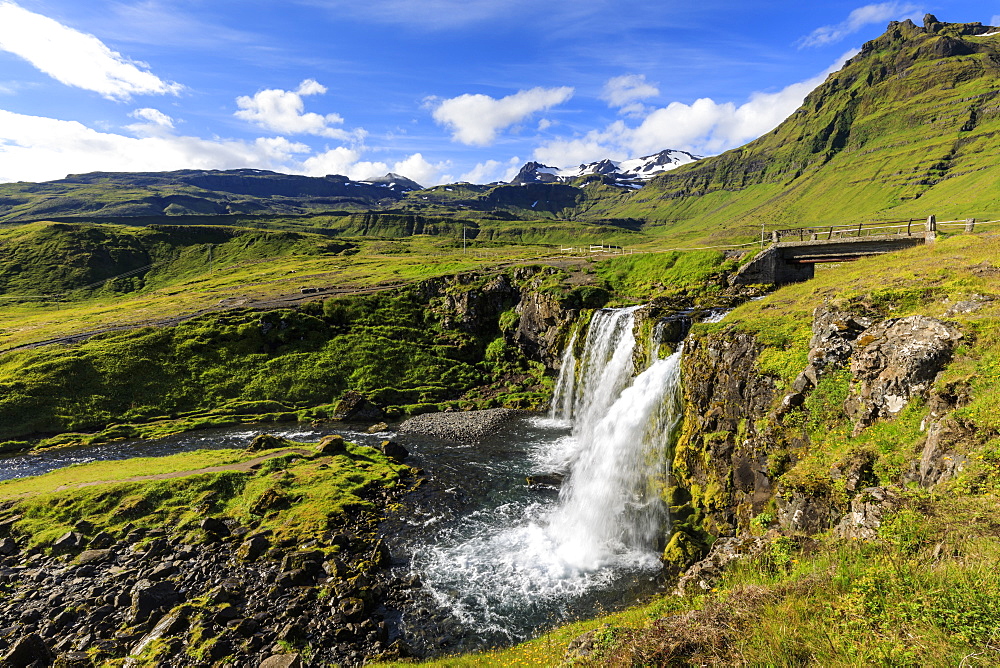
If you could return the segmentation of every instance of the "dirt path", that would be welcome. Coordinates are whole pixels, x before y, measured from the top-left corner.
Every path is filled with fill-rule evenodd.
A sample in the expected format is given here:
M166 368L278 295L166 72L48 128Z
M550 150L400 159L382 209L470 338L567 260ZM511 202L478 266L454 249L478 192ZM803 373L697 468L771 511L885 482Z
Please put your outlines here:
M229 471L246 472L248 473L257 468L265 461L288 454L298 454L309 457L315 456L317 451L304 448L289 448L258 457L242 463L208 467L199 469L143 476L138 476L116 480L96 481L58 486L54 491L63 491L69 489L78 489L93 486L129 482L172 479L205 473L211 473Z

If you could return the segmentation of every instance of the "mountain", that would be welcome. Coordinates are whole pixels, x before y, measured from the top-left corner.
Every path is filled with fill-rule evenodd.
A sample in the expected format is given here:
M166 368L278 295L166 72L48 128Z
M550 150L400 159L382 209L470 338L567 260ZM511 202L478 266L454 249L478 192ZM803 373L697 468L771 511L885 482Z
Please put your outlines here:
M361 183L373 185L390 189L394 192L404 193L425 189L420 184L404 176L389 171L385 176L362 180Z
M884 220L922 218L930 214L958 218L1000 218L1000 169L995 160L996 137L1000 135L1000 29L978 23L945 23L928 14L922 27L908 21L890 23L884 35L865 44L860 52L804 99L804 105L773 131L744 146L659 175L612 210L614 215L640 218L653 223L669 224L672 232L715 233L719 238L751 235L763 225L773 227L844 223L872 219Z
M1000 219L1000 168L993 159L1000 122L1000 29L978 23L946 23L929 14L921 27L910 21L892 22L882 36L865 44L860 52L806 97L801 107L774 130L743 146L706 159L673 149L627 162L604 160L566 169L528 162L510 184L454 184L426 189L395 174L359 183L338 175L315 178L249 170L122 174L95 173L39 184L0 184L0 223L72 218L109 220L140 217L245 215L266 216L378 212L445 218L611 221L687 242L749 240L766 228L843 224L869 220L922 219L931 214L949 218Z
M158 173L123 173L95 172L42 183L16 183L0 184L0 222L17 222L66 217L101 217L120 218L173 216L256 215L291 215L342 209L359 210L394 204L404 198L408 192L422 188L416 182L395 174L365 181L353 181L343 176L307 177L253 169L231 170L185 170Z
M516 185L532 183L574 183L583 177L594 175L610 177L612 184L633 187L640 187L647 181L664 172L700 159L699 157L685 151L668 149L652 155L624 161L615 161L608 159L579 165L575 167L563 169L547 166L537 162L527 162L510 183Z

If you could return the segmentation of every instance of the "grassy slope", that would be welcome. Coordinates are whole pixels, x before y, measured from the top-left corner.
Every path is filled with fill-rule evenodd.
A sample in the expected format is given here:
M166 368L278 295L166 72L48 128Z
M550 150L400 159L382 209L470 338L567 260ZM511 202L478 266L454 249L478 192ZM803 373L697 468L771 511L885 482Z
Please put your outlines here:
M478 244L463 252L460 240L422 235L397 239L360 239L355 242L331 240L315 235L232 228L137 228L39 223L6 231L0 238L0 282L7 281L7 289L0 291L0 349L115 325L139 324L220 307L274 299L298 293L301 288L328 288L332 291L356 291L500 265L550 254L553 247ZM120 279L82 291L69 290L146 265L152 259L154 267L137 277ZM38 300L34 294L69 291L58 298ZM115 257L117 247L126 251Z
M865 51L808 96L802 108L771 133L739 149L671 171L631 197L627 204L615 210L616 215L640 217L661 222L663 235L726 239L752 238L762 225L771 228L927 217L994 219L1000 217L999 175L989 150L1000 127L995 87L1000 37L963 37L959 40L985 52L941 58L933 53L945 37L900 28L868 44Z
M15 513L24 516L17 524L17 532L29 537L30 544L45 547L82 520L93 525L92 533L103 531L122 536L132 528L171 528L197 542L197 525L207 516L222 516L274 531L279 538L292 537L303 542L332 528L343 514L375 509L363 496L375 487L395 486L407 467L394 463L372 447L349 445L346 453L321 460L310 454L281 454L284 448L253 453L237 450L198 451L164 457L131 459L123 462L98 462L71 466L33 478L0 482L0 498L7 514ZM205 468L239 464L275 454L256 470L207 472L160 480L129 480L135 477L189 472ZM255 509L263 497L276 493L287 502L261 512ZM304 445L290 442L286 445L300 447Z

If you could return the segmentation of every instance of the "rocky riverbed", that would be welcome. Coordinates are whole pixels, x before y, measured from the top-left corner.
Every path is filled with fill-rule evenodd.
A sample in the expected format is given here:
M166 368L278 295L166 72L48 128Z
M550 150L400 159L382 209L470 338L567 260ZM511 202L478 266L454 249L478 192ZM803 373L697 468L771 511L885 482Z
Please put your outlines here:
M474 443L496 434L516 417L526 415L525 411L503 408L459 412L428 413L409 418L398 427L398 433L402 435L418 435L444 439L465 443Z
M374 532L378 517L362 513L351 518L341 530L330 532L321 540L299 545L293 540L276 541L272 533L211 518L201 523L202 543L186 544L167 529L134 530L119 536L96 532L84 522L55 542L52 555L21 547L22 540L9 535L16 515L0 524L0 592L0 666L91 666L93 661L142 654L144 665L203 666L222 660L237 666L358 665L372 658L397 659L411 654L388 619L412 599L416 578L392 574L390 554ZM379 505L391 502L396 493L380 490Z

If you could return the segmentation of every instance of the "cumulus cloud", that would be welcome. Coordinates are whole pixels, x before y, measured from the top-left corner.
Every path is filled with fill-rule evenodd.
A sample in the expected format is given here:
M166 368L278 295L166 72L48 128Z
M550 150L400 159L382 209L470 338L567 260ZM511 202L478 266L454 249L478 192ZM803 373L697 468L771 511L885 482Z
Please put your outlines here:
M253 141L211 140L164 133L158 136L134 137L94 130L78 122L26 115L0 110L0 181L26 180L41 181L62 178L67 174L95 171L164 171L188 168L199 169L225 169L246 167L265 169L280 169L297 155L311 151L308 146L281 138L260 138Z
M471 170L460 177L460 181L466 181L472 183L490 183L498 181L510 181L515 177L522 163L520 157L514 156L506 162L491 160L479 163Z
M646 81L645 75L630 74L615 77L607 81L603 90L602 99L606 100L611 107L625 107L639 101L659 95L660 91L656 86Z
M1000 26L1000 14L991 17L989 25L995 27Z
M151 108L141 108L132 112L130 116L137 119L144 120L155 125L166 128L174 128L173 119L169 116L158 110Z
M426 160L421 153L416 153L403 160L394 163L390 171L405 176L418 183L425 186L435 185L442 182L450 181L451 177L444 174L444 170L450 167L450 161L435 164Z
M183 89L179 84L165 81L150 72L148 65L131 60L111 49L95 36L83 33L42 15L31 12L8 0L0 0L0 49L18 56L49 76L66 85L94 91L111 100L126 100L137 94L177 94Z
M145 137L168 136L174 128L174 123L171 117L156 109L150 108L141 108L135 110L128 115L142 122L126 125L126 129L135 135Z
M308 176L322 176L334 174L344 175L353 180L365 180L379 177L391 172L405 176L424 186L434 185L451 179L442 173L450 166L447 162L432 164L419 153L413 154L402 160L392 163L362 160L363 149L356 147L352 148L341 146L310 157L303 161L298 171Z
M637 126L619 120L600 130L593 130L581 136L556 139L540 146L534 151L534 159L558 167L565 167L606 158L620 160L652 154L668 148L688 151L695 154L710 155L741 145L773 129L799 107L807 94L825 80L829 73L840 68L856 51L845 54L833 65L821 74L773 93L754 92L744 104L719 103L709 98L699 99L690 104L675 102L648 112Z
M860 7L852 11L845 20L837 24L819 27L798 42L800 47L817 47L835 43L859 31L867 25L908 18L919 19L919 7L913 4L896 2L884 2L886 3L871 4Z
M239 96L236 101L239 109L234 115L239 118L250 122L260 127L286 134L308 134L344 140L363 138L363 130L347 131L337 126L342 125L345 121L339 114L333 113L323 115L311 112L306 113L303 97L323 94L328 90L312 78L303 81L295 91L289 91L278 89L268 89L257 92L254 96Z
M535 87L498 99L482 94L466 94L438 102L433 112L434 121L450 129L453 139L467 145L487 146L495 141L499 132L522 121L534 113L548 109L566 101L572 97L574 89L570 87L549 88Z

